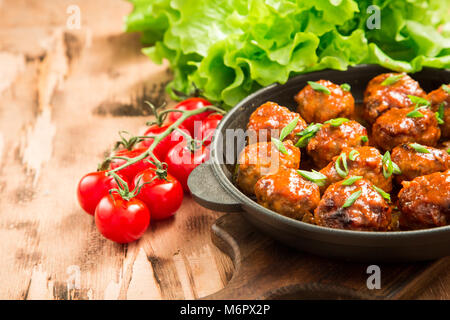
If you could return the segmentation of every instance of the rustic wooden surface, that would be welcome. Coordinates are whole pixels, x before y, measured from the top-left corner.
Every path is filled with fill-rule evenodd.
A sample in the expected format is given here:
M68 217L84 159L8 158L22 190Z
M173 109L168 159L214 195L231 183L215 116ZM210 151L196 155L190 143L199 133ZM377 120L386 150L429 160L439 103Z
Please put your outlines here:
M231 257L235 266L235 270L231 279L224 289L205 298L208 299L348 299L415 299L437 277L450 268L450 256L439 260L416 263L372 263L380 269L380 289L369 289L366 282L371 274L367 274L367 268L373 264L341 261L297 251L279 243L255 230L244 218L241 214L232 213L223 215L212 226L213 242Z
M131 9L130 4L121 0L41 0L0 0L0 284L0 299L179 299L204 297L223 289L234 271L231 260L211 243L210 227L221 214L201 208L187 196L175 219L153 225L141 240L128 246L118 245L104 239L96 230L93 220L78 207L75 194L76 184L83 174L94 169L116 137L118 129L139 133L146 120L146 110L141 108L143 99L160 101L161 85L171 78L166 66L156 66L140 53L139 36L122 33L122 19ZM421 298L450 299L450 273L440 277L421 294ZM67 22L70 15L66 10L72 5L78 5L81 13L81 28L77 30L68 28Z

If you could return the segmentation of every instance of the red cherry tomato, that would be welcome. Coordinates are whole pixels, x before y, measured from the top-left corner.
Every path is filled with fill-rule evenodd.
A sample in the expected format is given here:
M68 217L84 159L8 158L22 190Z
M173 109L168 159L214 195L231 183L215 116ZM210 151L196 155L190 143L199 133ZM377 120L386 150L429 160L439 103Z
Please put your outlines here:
M201 135L200 139L202 139L203 140L205 145L209 145L210 144L215 130L222 119L223 115L216 113L212 114L211 114L203 120L201 127Z
M119 188L113 177L106 175L107 171L100 171L98 172L93 172L89 173L82 177L78 184L77 191L77 197L80 205L84 211L91 215L94 215L95 209L99 202L104 196L109 194L109 189Z
M185 137L179 131L175 130L159 142L156 146L153 151L156 156L160 159L164 159L170 149L177 144L185 139ZM152 125L145 131L144 135L156 135L161 133L165 131L171 124L167 124L160 127L157 125ZM153 143L154 139L153 138L149 138L139 143L139 148L147 148ZM190 132L181 126L178 128L188 135L191 136Z
M150 222L150 212L143 202L135 198L128 200L124 200L118 193L114 193L111 195L104 196L100 201L95 211L95 222L98 229L102 235L106 238L119 243L128 243L139 239L144 233L148 227Z
M188 111L194 110L208 106L212 104L204 99L196 97L197 98L189 98L177 104L174 108L179 110ZM206 118L210 114L215 111L206 111L199 114L192 116L188 118L183 122L183 126L189 131L192 136L194 136L195 122L198 122L198 127L200 130L201 121ZM182 116L182 112L170 112L168 118L170 122L174 122Z
M137 175L134 182L135 184L139 183L142 187L139 193L136 197L146 204L152 215L152 219L159 220L168 218L174 215L181 205L183 198L183 190L181 184L172 175L167 174L166 180L159 178L154 169L148 169Z
M187 145L187 141L183 141L171 149L165 158L165 162L167 163L169 172L180 182L183 188L186 192L190 192L187 185L187 180L189 175L195 167L209 159L209 147L202 146L194 151L191 151Z
M118 171L121 175L125 177L129 181L133 181L135 176L142 171L146 169L155 166L146 160L152 160L152 157L148 156L142 160L125 168ZM147 150L147 148L139 148L132 150L124 149L119 151L114 154L114 156L119 156L124 157L133 158L138 156ZM114 159L111 161L110 168L113 169L118 168L127 162L123 159Z

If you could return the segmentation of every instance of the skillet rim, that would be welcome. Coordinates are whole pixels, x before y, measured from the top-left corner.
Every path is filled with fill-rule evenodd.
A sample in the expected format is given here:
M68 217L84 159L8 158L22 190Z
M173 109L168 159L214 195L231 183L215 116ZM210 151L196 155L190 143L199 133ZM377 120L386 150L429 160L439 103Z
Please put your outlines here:
M219 139L215 139L217 135L222 132L227 122L234 117L239 117L238 111L242 107L261 95L273 90L282 88L296 82L309 80L306 78L320 74L326 74L332 72L353 72L373 69L381 72L392 71L379 65L365 64L350 67L346 70L341 70L327 69L298 75L290 79L284 84L275 83L262 88L246 97L238 103L228 112L220 123L214 135L211 152L211 162L213 174L219 183L225 190L230 195L241 204L251 207L254 211L265 216L269 219L277 220L280 224L286 224L297 229L320 235L332 235L348 238L368 238L372 240L389 238L394 239L403 239L417 236L422 237L426 236L432 237L450 233L450 225L425 229L398 231L363 231L339 229L330 228L307 223L284 216L262 206L248 197L237 188L227 177L221 167L216 151ZM450 70L426 67L420 71L432 70L435 72L447 74L450 79Z

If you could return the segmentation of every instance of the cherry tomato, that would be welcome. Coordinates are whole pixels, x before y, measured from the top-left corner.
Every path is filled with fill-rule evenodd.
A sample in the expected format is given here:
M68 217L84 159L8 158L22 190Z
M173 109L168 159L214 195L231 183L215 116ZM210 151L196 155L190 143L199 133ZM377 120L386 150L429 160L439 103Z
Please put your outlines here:
M143 202L135 198L128 200L124 200L118 193L114 193L111 195L104 196L100 201L95 211L95 222L98 229L102 235L106 238L119 243L128 243L139 239L144 233L148 227L150 222L150 212Z
M205 139L204 142L205 145L209 145L211 143L214 132L223 117L223 115L216 113L208 115L202 122L200 133L201 131L201 140Z
M174 109L189 111L199 109L212 104L210 102L202 98L194 97L196 98L189 98L177 104ZM198 122L198 127L200 128L202 120L206 118L210 114L215 111L206 111L199 114L192 116L188 118L183 122L183 126L189 131L192 136L194 136L195 122ZM182 116L182 112L170 112L168 118L170 122L174 122Z
M167 174L166 180L158 177L154 169L148 169L137 175L134 182L135 184L139 183L142 187L139 193L136 197L146 204L152 215L152 219L159 220L168 218L174 215L181 205L183 198L183 189L180 183L171 174Z
M152 160L152 157L148 156L142 160L125 168L118 171L121 175L125 177L129 181L133 181L135 176L140 172L146 169L155 166L146 160ZM139 148L132 150L124 149L119 151L114 154L114 156L119 156L124 157L133 158L138 156L147 150L147 148ZM114 159L111 161L110 168L113 169L118 168L127 162L123 159Z
M109 189L119 188L113 177L106 175L107 171L100 171L98 172L93 172L89 173L82 177L78 184L77 191L77 197L80 205L84 211L91 215L94 215L95 209L99 202L104 196L109 194Z
M156 156L160 159L164 159L170 149L181 141L186 138L178 131L174 130L173 132L159 142L156 146L153 151ZM145 132L144 135L156 135L161 133L165 131L171 124L161 126L155 125L150 126ZM149 138L139 143L139 148L147 148L153 143L154 139L153 138ZM178 128L188 135L191 136L190 132L181 126Z
M186 192L190 192L187 185L187 180L189 175L195 167L209 159L209 148L204 146L200 147L194 151L190 150L186 141L183 141L172 148L166 156L165 161L167 163L169 172L180 182L183 188Z

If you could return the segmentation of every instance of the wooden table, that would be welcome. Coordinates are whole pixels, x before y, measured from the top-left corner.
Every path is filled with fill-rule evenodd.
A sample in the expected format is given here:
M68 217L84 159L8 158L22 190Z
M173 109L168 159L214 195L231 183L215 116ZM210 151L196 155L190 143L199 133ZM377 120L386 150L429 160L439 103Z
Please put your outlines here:
M13 0L0 0L0 255L0 299L185 299L204 297L223 288L231 277L233 270L231 260L211 243L210 226L222 214L203 209L187 196L175 219L153 224L141 240L129 245L119 245L104 239L97 231L92 217L82 212L77 203L75 193L77 181L84 173L95 170L97 164L116 139L119 129L139 134L149 116L142 102L146 99L161 103L163 86L171 77L166 65L156 66L140 53L139 35L122 33L122 19L131 9L130 3L119 0L74 1L50 0L37 1ZM419 297L450 299L450 274L446 273L435 282ZM81 29L73 29L70 19L75 9L70 5L77 5L81 14Z

